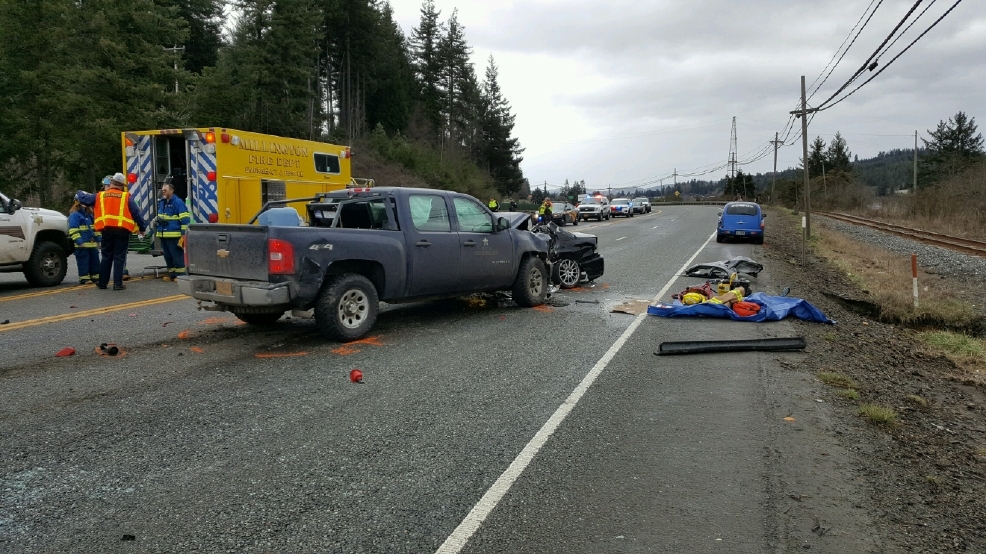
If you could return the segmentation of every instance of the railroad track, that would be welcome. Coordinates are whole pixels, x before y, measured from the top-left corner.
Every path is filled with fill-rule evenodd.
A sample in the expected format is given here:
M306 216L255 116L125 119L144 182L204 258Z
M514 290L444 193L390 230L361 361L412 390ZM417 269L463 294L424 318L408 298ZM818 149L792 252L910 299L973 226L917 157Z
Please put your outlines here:
M986 257L986 242L963 238L876 221L846 214L829 212L815 212L820 215L848 223L867 227L921 242L970 254Z

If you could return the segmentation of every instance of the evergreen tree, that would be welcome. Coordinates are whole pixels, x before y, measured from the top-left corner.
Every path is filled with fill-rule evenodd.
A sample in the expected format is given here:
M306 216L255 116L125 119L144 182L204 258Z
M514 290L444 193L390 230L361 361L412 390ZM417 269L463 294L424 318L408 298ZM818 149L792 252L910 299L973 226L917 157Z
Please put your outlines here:
M4 106L0 120L0 155L4 165L0 184L13 194L32 195L43 205L61 205L62 197L53 198L58 185L64 190L93 189L99 177L120 168L120 132L128 129L169 127L179 125L178 95L174 94L173 57L162 47L185 42L188 32L175 10L148 0L27 0L15 2L0 2L0 76L0 102Z
M733 178L727 178L724 190L725 197L732 199L735 195L741 195L744 200L751 200L756 192L756 186L752 175L746 174L740 169ZM698 183L693 180L691 190L698 192L694 186Z
M199 101L196 117L200 124L220 125L253 131L302 138L314 138L317 133L314 122L317 118L314 86L316 81L315 20L313 7L308 0L244 0L240 2L241 14L234 31L232 45L221 53L219 63L214 71L206 71L196 93Z
M177 44L173 46L184 46L183 56L184 64L180 61L178 65L193 73L200 74L204 68L216 65L222 43L221 30L225 0L157 0L160 5L177 8L177 14L183 21L189 32L185 44Z
M454 10L445 27L446 31L439 44L438 56L441 63L440 72L440 86L443 99L442 117L444 132L443 139L447 138L449 146L464 146L465 139L469 136L470 124L477 120L478 88L473 67L469 60L471 52L464 35L464 29L458 21L457 10Z
M482 100L480 110L480 125L482 132L479 160L492 176L497 190L506 195L514 193L522 186L524 179L520 166L523 151L517 139L511 136L515 123L515 117L511 112L509 104L503 96L498 81L498 69L491 54L482 89Z
M809 176L822 176L823 164L827 166L827 161L825 157L825 151L826 145L824 140L818 137L809 145L808 164Z
M419 26L413 29L411 42L413 57L413 67L419 83L420 107L425 120L431 127L435 136L442 127L442 110L444 103L444 97L440 82L442 65L439 52L443 28L439 22L440 12L435 9L433 0L425 0L422 6Z
M919 180L931 184L946 176L952 176L967 168L970 164L984 155L983 138L978 129L974 118L969 118L964 112L960 111L947 122L940 121L936 130L928 132L931 137L931 141L922 139L927 150L927 155L920 160Z
M852 164L850 161L851 152L850 154L846 141L838 131L825 152L825 172L829 174L838 172L847 173L852 173Z

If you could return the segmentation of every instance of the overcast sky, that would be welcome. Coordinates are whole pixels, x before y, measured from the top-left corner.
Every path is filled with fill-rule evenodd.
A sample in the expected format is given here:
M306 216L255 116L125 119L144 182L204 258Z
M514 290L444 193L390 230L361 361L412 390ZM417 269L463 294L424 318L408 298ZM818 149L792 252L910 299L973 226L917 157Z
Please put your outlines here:
M880 0L743 0L608 0L434 0L444 22L457 7L481 80L491 53L500 69L500 84L516 115L515 135L526 149L522 169L532 185L585 179L590 188L648 183L673 174L695 173L727 162L732 118L736 117L739 160L748 159L786 128L790 111L798 107L802 74L810 86L833 59L857 23ZM809 140L820 135L827 143L838 130L846 139L851 152L863 158L896 148L913 148L915 129L923 135L961 109L986 129L986 10L980 0L965 0L879 76L843 102L816 115L808 130ZM842 61L809 102L809 108L830 97L878 47L912 6L915 0L884 0ZM877 71L951 7L956 0L924 0L913 14L929 9L879 60ZM420 21L421 0L389 0L407 36ZM797 166L801 153L798 124L778 153L778 169ZM742 168L748 172L770 172L773 166L773 152ZM720 179L726 170L717 170L698 179ZM856 84L874 75L868 72Z

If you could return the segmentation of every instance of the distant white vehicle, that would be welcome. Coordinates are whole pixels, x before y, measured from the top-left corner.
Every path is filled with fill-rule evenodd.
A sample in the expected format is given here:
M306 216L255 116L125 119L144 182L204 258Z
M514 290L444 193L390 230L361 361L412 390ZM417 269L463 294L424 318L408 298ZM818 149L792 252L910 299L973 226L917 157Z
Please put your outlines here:
M67 271L67 257L74 249L72 241L68 238L68 218L60 212L41 208L23 207L18 199L10 199L0 192L0 272L13 272L22 271L31 285L45 287L57 285L63 281Z
M585 220L591 218L601 221L604 219L609 220L610 216L609 202L607 198L598 194L597 196L587 196L585 200L578 205L578 216L580 220Z

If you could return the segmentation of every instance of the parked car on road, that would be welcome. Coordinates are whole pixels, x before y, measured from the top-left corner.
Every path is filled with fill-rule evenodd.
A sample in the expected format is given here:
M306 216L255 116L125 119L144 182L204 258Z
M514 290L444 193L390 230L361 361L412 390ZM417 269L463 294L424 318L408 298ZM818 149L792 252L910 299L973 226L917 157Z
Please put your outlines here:
M0 193L0 272L23 272L28 282L34 286L49 287L62 283L67 271L67 256L73 253L75 247L68 234L68 218L60 212L41 208L23 207L18 199L11 199Z
M347 197L336 203L332 219L316 215L328 204L317 199L308 206L314 226L302 227L294 208L276 208L264 213L284 210L289 217L265 217L270 221L284 221L279 225L191 224L187 234L185 252L188 262L188 275L178 277L178 292L215 305L205 309L229 311L248 324L269 325L277 321L287 309L313 310L317 326L325 337L342 341L355 340L367 334L376 320L379 302L395 303L455 297L479 292L512 291L515 303L529 308L544 303L548 286L549 245L543 236L511 229L509 221L470 196L449 191L395 187L376 187L359 191L340 191Z
M579 215L580 219L585 220L591 218L601 221L604 219L609 220L610 216L609 202L607 198L602 196L588 196L578 207Z
M567 223L571 223L573 225L578 225L579 213L575 206L567 202L554 202L553 204L552 221L559 225L563 226Z
M750 239L756 244L763 244L764 236L764 221L765 215L758 204L750 202L730 202L725 205L723 210L719 212L719 219L716 238L718 243L724 242L727 238L742 239Z
M610 207L610 214L614 217L616 216L633 217L634 213L633 204L631 200L627 198L617 198L612 200Z
M638 197L633 199L633 205L636 212L642 214L646 213L650 213L652 209L650 201L647 197Z

